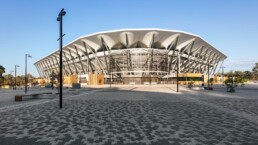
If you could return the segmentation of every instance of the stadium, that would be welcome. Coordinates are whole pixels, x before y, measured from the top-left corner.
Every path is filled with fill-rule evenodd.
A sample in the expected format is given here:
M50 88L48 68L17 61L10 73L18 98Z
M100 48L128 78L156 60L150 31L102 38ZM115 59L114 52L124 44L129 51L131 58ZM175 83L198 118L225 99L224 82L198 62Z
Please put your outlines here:
M63 47L63 72L65 84L79 83L83 83L87 85L114 84L155 84L174 83L177 72L179 75L179 81L184 81L186 82L192 80L198 82L202 82L205 80L205 76L212 75L219 70L223 62L227 57L221 52L202 38L200 36L181 31L158 29L125 29L121 30L117 30L97 33L81 37L71 42ZM57 50L34 63L41 77L50 80L53 74L58 74L59 70L59 48Z

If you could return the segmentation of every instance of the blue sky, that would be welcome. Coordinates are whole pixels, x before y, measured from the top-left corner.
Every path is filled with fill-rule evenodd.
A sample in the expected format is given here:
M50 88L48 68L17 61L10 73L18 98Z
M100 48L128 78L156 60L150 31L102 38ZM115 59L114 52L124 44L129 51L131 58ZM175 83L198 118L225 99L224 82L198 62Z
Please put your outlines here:
M57 40L59 32L59 26L56 19L59 12L63 7L67 13L64 19L64 30L65 35L63 44L66 44L81 36L101 31L129 28L159 28L186 31L200 36L206 40L222 52L228 56L224 64L226 71L233 70L250 70L258 60L258 0L252 0L178 0L96 0L92 1L78 0L74 1L64 0L34 0L1 0L0 9L0 65L5 66L7 74L14 69L15 64L21 65L17 73L19 75L24 74L25 58L26 53L32 54L32 58L28 59L28 71L34 75L39 76L33 63L43 57L58 49L59 45Z

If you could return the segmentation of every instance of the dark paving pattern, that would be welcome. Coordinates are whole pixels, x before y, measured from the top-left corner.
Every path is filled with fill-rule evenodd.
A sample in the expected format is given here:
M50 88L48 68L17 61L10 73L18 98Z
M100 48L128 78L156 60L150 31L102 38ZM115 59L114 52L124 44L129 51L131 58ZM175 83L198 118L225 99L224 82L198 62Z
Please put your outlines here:
M209 99L211 100L207 100L207 102L219 105L224 107L227 108L238 111L238 112L242 112L247 114L252 115L258 116L258 100L252 99Z
M251 115L258 116L258 89L256 88L237 87L236 89L236 93L231 93L225 92L226 88L225 87L223 88L214 88L218 90L216 90L207 94L207 91L201 91L191 92L192 95L194 95L194 98L199 100L214 104L228 109L237 111L238 112L245 113ZM221 97L216 97L219 96Z
M230 144L243 145L254 145L258 144L258 124L249 121L243 117L235 116L216 109L206 105L201 105L181 96L185 94L180 95L164 93L144 92L121 91L109 90L111 91L98 92L86 94L68 99L64 100L64 108L60 111L57 101L52 101L44 104L25 107L18 110L5 111L0 114L0 145L38 144L55 144L59 145L72 144L76 145L83 144L94 144L98 145L105 144L118 144L116 145L126 144L130 145L137 144L143 145L148 144L158 145L175 144L201 144L209 145L216 144L225 145ZM214 103L214 105L221 105L224 100L215 99L208 103ZM252 102L246 102L233 109L244 108ZM244 101L239 100L239 104ZM232 104L236 103L233 100Z

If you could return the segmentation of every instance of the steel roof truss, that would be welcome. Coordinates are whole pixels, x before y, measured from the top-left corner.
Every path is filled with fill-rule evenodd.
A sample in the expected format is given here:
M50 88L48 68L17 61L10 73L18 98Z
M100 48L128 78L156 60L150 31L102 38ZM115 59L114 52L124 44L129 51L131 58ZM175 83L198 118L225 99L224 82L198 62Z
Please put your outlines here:
M78 52L78 50L76 46L74 46L77 54L77 56L81 65L82 70L84 73L85 75L85 71L82 63L81 57ZM81 72L80 73L81 75Z
M91 68L91 72L94 73L94 70L92 66L91 61L89 57L89 54L87 49L87 45L84 41L83 43L85 51L85 55L87 56L87 70L88 74Z

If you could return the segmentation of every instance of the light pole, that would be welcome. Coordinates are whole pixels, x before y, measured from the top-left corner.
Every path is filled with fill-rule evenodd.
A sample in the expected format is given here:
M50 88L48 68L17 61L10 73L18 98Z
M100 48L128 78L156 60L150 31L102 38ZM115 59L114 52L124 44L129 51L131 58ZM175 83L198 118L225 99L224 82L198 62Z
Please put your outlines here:
M151 87L151 72L149 70L149 84Z
M178 78L179 80L179 51L177 54L177 92L179 92L179 83L178 85L179 81Z
M210 77L209 72L210 66L208 62L208 89L210 89Z
M19 67L19 65L15 65L15 85L14 89L16 90L16 77L17 67Z
M32 56L29 54L25 54L25 95L27 92L27 85L28 81L27 74L27 58L31 58Z
M58 15L57 20L58 21L60 22L60 39L59 37L60 41L60 52L59 50L60 59L59 57L60 61L59 59L60 64L59 67L60 65L59 72L59 77L60 75L59 82L60 80L59 84L60 82L59 89L60 104L60 108L62 108L62 86L63 88L62 79L62 75L63 77L62 72L62 36L63 38L62 29L62 19L63 17L66 13L63 8L62 9Z
M111 70L112 64L111 65L112 62L111 57L111 53L110 51L109 58L109 72L110 84L110 89L111 87L111 83L112 77L110 76L112 76L111 72L112 74Z

